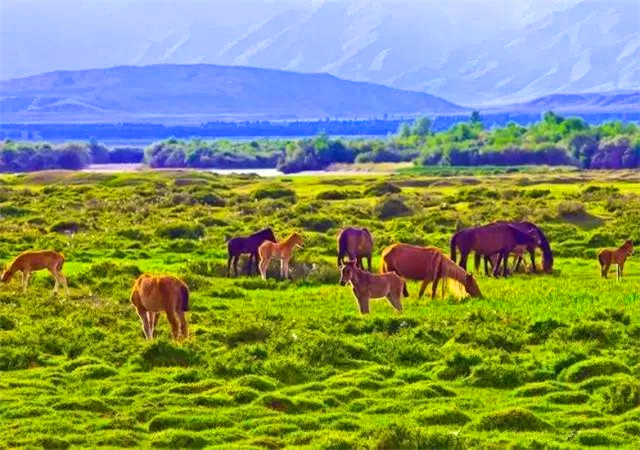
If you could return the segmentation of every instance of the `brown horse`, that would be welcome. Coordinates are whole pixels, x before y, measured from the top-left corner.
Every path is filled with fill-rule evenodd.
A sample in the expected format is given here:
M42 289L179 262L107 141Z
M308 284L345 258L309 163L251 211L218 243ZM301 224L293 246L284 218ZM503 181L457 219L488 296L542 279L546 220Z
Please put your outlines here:
M432 282L432 299L436 295L438 283L441 279L444 283L448 278L462 284L468 294L474 297L482 297L479 287L473 276L457 265L438 249L434 247L420 247L407 244L397 243L385 248L382 253L382 264L381 271L385 272L392 271L407 279L423 281L418 297L421 298L428 284Z
M356 260L358 267L363 268L362 261L363 256L367 258L368 270L371 271L373 246L373 237L367 228L350 228L343 229L338 238L338 251L337 262L339 267L344 264L344 257L347 256L349 260Z
M64 286L66 294L69 295L66 277L60 272L64 263L64 256L60 253L49 250L43 251L26 251L20 254L10 263L8 267L2 274L1 281L7 283L11 280L15 272L21 272L23 293L26 293L29 280L32 272L47 269L51 274L55 281L53 292L57 294L59 283Z
M624 244L617 249L603 249L598 253L598 257L601 267L601 275L603 278L607 278L610 267L613 263L617 265L617 279L619 282L622 278L625 261L634 252L632 240L626 240Z
M508 256L518 245L535 246L540 244L534 231L524 231L515 225L505 222L497 222L482 226L463 229L452 236L450 244L451 256L451 260L456 261L456 250L459 249L461 253L461 257L459 263L462 268L466 270L467 259L470 252L474 251L478 254L489 257L494 254L499 253L498 260L493 272L494 276L498 276L500 267L500 264L504 262L503 276L507 276L508 272L507 262Z
M348 283L351 283L353 293L358 303L361 314L369 314L369 309L370 299L373 299L386 297L390 304L398 311L402 311L402 306L401 299L402 295L408 296L405 281L395 273L391 272L378 275L371 274L359 268L356 260L352 260L341 267L341 273L340 284L344 286Z
M185 316L185 312L189 310L189 289L183 281L174 276L169 275L161 276L154 276L147 274L142 274L135 282L131 292L130 301L136 309L141 321L146 339L152 339L155 327L159 317L159 313L164 310L171 327L173 340L188 337L188 328Z
M282 278L288 278L289 263L295 247L303 248L303 243L301 237L298 233L294 232L283 240L276 243L270 241L266 241L261 244L258 249L258 253L260 258L259 268L262 278L266 280L268 266L272 258L276 258L281 260L281 268L280 273Z

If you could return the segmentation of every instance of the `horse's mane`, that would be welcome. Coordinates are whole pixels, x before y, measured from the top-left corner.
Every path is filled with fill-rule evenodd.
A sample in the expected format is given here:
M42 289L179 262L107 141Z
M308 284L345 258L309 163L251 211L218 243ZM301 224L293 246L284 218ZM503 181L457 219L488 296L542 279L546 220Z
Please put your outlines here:
M466 295L465 283L467 275L466 271L452 260L442 253L440 262L441 266L441 275L443 279L442 283L443 295L444 293L445 286L449 287L453 292L456 297L461 298Z

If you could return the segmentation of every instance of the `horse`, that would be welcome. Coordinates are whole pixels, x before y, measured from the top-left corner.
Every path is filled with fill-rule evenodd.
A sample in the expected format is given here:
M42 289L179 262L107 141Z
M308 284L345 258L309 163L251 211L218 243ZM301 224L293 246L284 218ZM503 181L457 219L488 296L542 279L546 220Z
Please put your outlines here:
M354 259L341 266L341 273L340 284L343 286L350 283L352 287L352 291L358 303L361 314L368 314L370 299L373 299L386 297L390 304L394 307L396 311L402 311L401 297L409 295L407 290L405 281L398 275L393 272L385 273L377 275L371 274L363 270L358 267L357 260Z
M601 268L601 277L606 279L611 265L616 263L617 267L617 279L619 282L622 278L625 260L634 253L633 244L631 240L626 240L622 246L616 249L603 249L598 254L598 258Z
M524 252L528 250L531 260L531 272L537 272L537 266L535 260L535 251L539 246L543 255L543 263L542 268L545 273L551 273L553 269L553 255L547 238L543 231L537 226L530 222L509 222L501 221L495 223L507 223L534 237L536 242L525 245L517 245L512 252L515 260L514 271L519 271L520 267L524 262ZM484 255L484 260L485 274L488 275L488 264L495 268L499 256L498 252L490 256ZM477 271L479 265L479 260L482 255L476 253L475 258L475 266Z
M294 232L282 241L276 242L266 241L261 244L258 249L258 253L260 258L259 268L262 278L266 280L268 266L272 258L276 258L281 260L281 267L280 274L282 278L288 278L289 262L293 254L294 247L304 248L301 236L298 233Z
M519 227L506 222L496 222L484 226L468 228L461 230L453 235L450 242L451 260L456 261L456 250L460 248L461 256L459 264L466 271L467 258L469 253L473 251L484 256L490 256L495 253L499 254L498 261L493 272L494 276L498 276L501 263L504 261L503 276L507 276L508 271L507 264L508 255L519 245L536 246L540 244L534 231L525 232Z
M479 287L473 275L468 273L445 255L438 248L413 246L408 244L396 243L385 248L382 253L382 272L394 272L406 279L423 281L418 298L422 297L428 284L432 282L432 298L435 298L439 281L443 280L443 290L446 280L453 280L461 284L469 295L473 297L482 297Z
M270 228L266 228L246 237L236 237L231 239L227 242L228 254L228 259L227 276L230 276L230 268L233 261L234 276L237 276L238 271L237 267L239 258L241 254L249 254L249 274L251 274L254 261L256 266L256 274L258 271L258 248L264 241L277 242L273 232Z
M2 273L1 282L8 283L16 272L21 272L23 293L26 293L29 280L32 272L47 269L51 274L55 281L53 292L57 293L60 282L64 286L66 294L69 295L69 291L66 278L61 272L65 259L61 253L49 249L44 251L26 251L20 254L9 264L7 269Z
M338 246L338 254L337 258L338 268L344 264L344 257L348 256L349 260L356 260L358 267L363 268L362 260L363 256L367 258L368 270L371 273L373 244L373 237L367 228L354 228L350 227L342 230L337 240Z
M189 334L185 314L189 309L189 290L187 285L177 277L169 275L157 276L142 274L135 282L131 292L130 301L135 308L142 324L143 331L147 340L151 340L161 311L165 311L170 324L173 339L187 338Z

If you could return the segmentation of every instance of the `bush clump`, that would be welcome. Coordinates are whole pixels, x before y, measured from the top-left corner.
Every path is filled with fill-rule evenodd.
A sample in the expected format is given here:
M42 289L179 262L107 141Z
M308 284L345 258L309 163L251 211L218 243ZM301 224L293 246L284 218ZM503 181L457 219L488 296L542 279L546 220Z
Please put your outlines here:
M253 191L252 196L255 200L270 199L286 199L292 201L296 201L296 194L292 189L280 186L274 185L263 187L257 189Z
M476 429L487 431L495 430L502 431L542 431L550 429L550 425L538 417L528 409L520 408L511 408L503 410L496 411L486 415L482 416L476 425Z
M411 215L412 211L410 207L406 205L404 200L401 196L393 195L386 195L378 201L374 208L374 214L381 219L387 219L404 216Z
M603 397L606 409L612 413L619 414L640 406L640 381L632 378L627 378L611 384L603 393Z
M179 223L168 224L159 226L156 231L156 236L172 239L187 239L196 240L202 238L204 235L205 231L203 226L199 224L181 222Z
M620 362L615 360L604 358L595 358L579 362L569 367L564 374L564 380L572 382L579 382L592 377L603 375L611 375L617 373L624 373L628 374L632 371L627 366Z
M371 186L367 187L363 193L367 196L383 196L389 194L398 194L402 192L402 189L396 185L385 181L381 181L376 183Z

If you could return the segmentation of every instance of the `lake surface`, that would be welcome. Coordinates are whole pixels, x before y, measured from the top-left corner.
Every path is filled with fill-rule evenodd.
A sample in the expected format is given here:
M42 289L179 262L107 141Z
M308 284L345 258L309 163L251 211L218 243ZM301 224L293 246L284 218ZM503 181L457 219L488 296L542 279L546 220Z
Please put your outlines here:
M238 174L255 174L264 177L293 176L326 176L349 175L375 175L389 173L382 171L369 171L344 169L336 170L312 171L307 171L291 174L286 174L274 168L252 168L232 169L202 168L167 168L165 169L153 169L156 170L185 170L202 171L215 173L223 175ZM132 172L149 169L150 167L137 163L131 164L94 164L82 170L83 172L98 173L107 173Z

